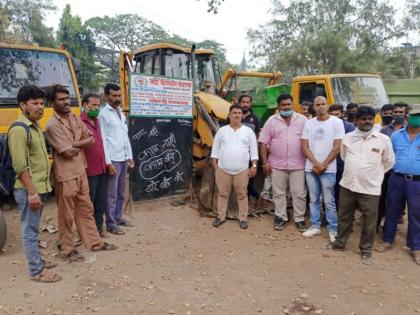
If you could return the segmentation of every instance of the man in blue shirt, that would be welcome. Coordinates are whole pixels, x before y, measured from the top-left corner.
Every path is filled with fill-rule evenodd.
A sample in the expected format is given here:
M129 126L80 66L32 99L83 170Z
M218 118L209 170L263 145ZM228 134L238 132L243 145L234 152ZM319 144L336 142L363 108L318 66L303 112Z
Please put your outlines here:
M393 133L391 139L396 157L396 162L389 180L387 196L387 207L383 232L383 243L376 248L380 252L384 252L392 248L397 229L398 220L407 203L408 211L408 221L407 246L411 249L414 260L416 264L420 265L420 106L415 106L409 113L407 127Z
M128 135L128 128L125 115L120 107L121 101L121 96L120 87L116 84L112 83L108 83L104 88L105 99L107 104L100 112L99 117L101 133L103 141L106 165L108 176L108 192L106 218L107 231L112 234L121 235L125 232L118 226L132 226L122 216L122 210L124 199L125 182L127 171L127 167L134 168L134 163L131 146Z

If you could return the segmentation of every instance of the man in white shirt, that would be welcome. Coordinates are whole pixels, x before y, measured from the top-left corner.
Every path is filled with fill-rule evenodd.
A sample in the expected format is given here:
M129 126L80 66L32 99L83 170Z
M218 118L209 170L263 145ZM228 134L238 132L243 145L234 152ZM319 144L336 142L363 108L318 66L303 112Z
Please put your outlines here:
M373 108L366 106L359 106L356 116L356 130L345 135L342 142L340 154L344 162L344 170L342 179L340 182L340 200L338 218L338 231L336 240L328 245L328 249L339 250L344 250L347 240L351 233L356 208L360 209L362 216L362 228L359 246L362 256L362 263L367 264L372 264L372 247L374 242L378 212L379 197L381 192L381 186L384 175L395 164L395 157L390 139L386 136L378 132L373 130L374 121L376 113Z
M108 104L100 111L99 118L102 138L104 147L105 159L108 176L108 192L106 218L107 231L112 234L121 235L125 232L118 226L131 226L122 216L122 210L124 199L125 184L127 172L127 167L131 168L134 167L134 163L131 146L128 135L128 128L125 115L119 105L121 104L121 96L120 87L116 84L112 83L108 83L104 88L105 99Z
M218 217L213 221L213 226L217 227L225 222L228 203L232 185L236 193L239 211L240 228L245 230L248 226L247 220L248 212L248 207L247 188L249 177L255 177L257 170L258 150L256 137L252 129L241 124L243 114L240 106L235 104L230 107L229 112L229 116L230 124L219 129L214 138L211 156L211 162L215 171L216 183L218 190ZM249 161L252 160L252 165L249 169Z
M345 133L343 125L340 119L334 116L328 114L328 106L326 98L322 96L318 96L314 101L314 107L317 116L307 121L302 134L302 149L306 159L305 169L307 186L309 193L310 201L311 227L302 236L310 237L321 234L320 199L321 195L324 202L326 218L328 222L329 237L331 242L335 240L337 228L337 215L334 194L334 188L336 180L336 158L340 150L341 140Z

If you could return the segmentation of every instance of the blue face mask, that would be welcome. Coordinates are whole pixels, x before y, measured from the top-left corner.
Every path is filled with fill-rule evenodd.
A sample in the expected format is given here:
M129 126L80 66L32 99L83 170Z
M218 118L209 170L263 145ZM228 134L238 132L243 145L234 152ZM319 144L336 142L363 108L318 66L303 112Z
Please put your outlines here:
M285 118L292 116L293 112L293 110L288 110L290 111L280 111L280 115Z

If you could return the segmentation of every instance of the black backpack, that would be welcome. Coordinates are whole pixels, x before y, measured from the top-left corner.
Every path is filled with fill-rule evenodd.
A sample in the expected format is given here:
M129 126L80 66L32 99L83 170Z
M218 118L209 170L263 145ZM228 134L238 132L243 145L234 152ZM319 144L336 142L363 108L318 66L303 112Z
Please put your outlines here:
M12 163L12 159L9 150L8 143L8 139L7 134L4 139L2 144L0 144L0 194L6 195L10 195L13 193L14 183L15 185L16 174L13 169ZM15 126L19 126L23 127L26 131L27 135L27 147L29 148L31 141L29 126L23 122L19 121L15 121L10 125L9 130Z

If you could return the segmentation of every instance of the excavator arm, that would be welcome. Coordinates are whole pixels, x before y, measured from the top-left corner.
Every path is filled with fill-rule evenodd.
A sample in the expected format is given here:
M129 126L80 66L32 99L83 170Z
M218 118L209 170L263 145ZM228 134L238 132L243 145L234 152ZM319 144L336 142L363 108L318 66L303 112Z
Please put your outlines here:
M217 93L220 94L223 90L223 89L229 80L236 76L237 77L246 77L265 78L269 79L269 83L268 84L269 86L274 85L282 78L282 73L279 71L274 72L270 73L251 71L236 71L232 68L229 68L224 74L221 80L217 87Z

